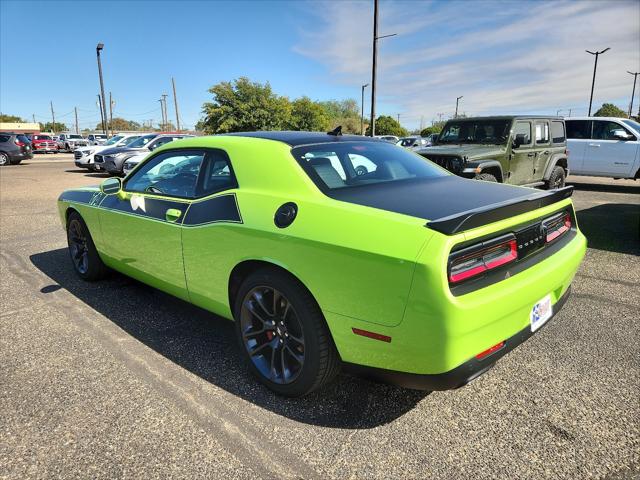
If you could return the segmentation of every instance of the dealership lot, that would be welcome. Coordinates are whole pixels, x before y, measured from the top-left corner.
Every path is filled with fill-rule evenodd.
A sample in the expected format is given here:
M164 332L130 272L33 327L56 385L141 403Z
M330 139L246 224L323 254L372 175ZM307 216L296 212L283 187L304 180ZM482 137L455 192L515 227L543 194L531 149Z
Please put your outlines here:
M0 431L0 474L9 478L66 477L349 478L635 478L640 471L638 306L640 302L640 182L569 178L576 187L574 196L579 222L591 245L565 308L544 330L499 362L492 371L461 390L445 392L414 392L342 375L332 387L297 401L277 397L251 379L241 365L231 323L119 275L95 285L78 281L67 257L65 236L58 219L55 201L62 189L99 183L105 176L76 169L68 155L40 155L20 166L0 169L0 252L2 319L0 323L0 399L4 408Z

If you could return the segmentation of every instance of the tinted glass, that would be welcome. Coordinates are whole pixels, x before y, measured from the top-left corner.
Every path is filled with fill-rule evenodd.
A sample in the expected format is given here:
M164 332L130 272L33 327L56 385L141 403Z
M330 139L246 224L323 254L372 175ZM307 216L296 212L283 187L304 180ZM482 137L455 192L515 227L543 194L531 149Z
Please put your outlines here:
M398 182L412 179L442 177L448 174L427 160L409 151L386 142L359 142L355 141L336 144L320 144L294 148L292 154L311 178L321 190L363 186L385 182Z
M30 142L29 138L24 135L17 135L17 140L24 143L30 143Z
M590 121L584 120L566 120L566 128L567 138L572 139L590 139Z
M166 152L155 157L146 163L128 179L125 187L127 191L142 192L188 198L195 198L199 172L204 156L203 152L192 151L190 152Z
M562 143L566 141L565 134L565 130L564 123L559 121L551 121L551 137L553 143Z
M446 124L438 139L438 143L472 143L501 144L505 143L509 135L509 131L511 124L511 120L473 120L469 121L451 121Z
M630 119L622 119L622 122L626 124L632 128L637 132L640 133L640 123Z
M549 142L549 124L546 122L535 122L535 138L536 144L545 144Z
M9 141L11 137L7 135L0 135L0 142L4 143Z
M531 122L516 122L514 129L514 138L518 138L520 141L520 145L531 145Z
M220 150L211 150L206 152L204 165L202 170L201 181L197 191L197 196L209 195L218 192L232 188L237 188L237 183L232 170L230 161L226 153Z
M138 148L146 146L150 141L157 137L157 134L151 134L149 135L145 135L139 138L130 144L128 146L132 148Z
M620 140L615 136L616 132L621 132L625 134L631 134L625 127L615 122L597 120L593 122L593 134L592 138L599 140Z

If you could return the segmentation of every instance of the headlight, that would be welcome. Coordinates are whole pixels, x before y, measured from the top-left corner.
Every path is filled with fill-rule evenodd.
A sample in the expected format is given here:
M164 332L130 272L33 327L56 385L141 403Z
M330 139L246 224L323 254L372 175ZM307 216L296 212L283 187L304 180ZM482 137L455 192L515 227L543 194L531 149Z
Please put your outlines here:
M91 155L93 154L95 150L90 150L83 153L86 155Z

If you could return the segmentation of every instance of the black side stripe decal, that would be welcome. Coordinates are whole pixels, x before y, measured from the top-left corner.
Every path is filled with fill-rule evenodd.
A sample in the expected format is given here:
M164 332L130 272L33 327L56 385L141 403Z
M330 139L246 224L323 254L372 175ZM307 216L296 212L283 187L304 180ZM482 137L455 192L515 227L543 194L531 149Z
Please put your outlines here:
M189 205L188 203L174 201L143 196L144 195L133 195L127 199L122 199L116 195L107 195L99 207L117 211L124 213L165 221L166 215L168 209L177 209L184 215Z
M195 226L219 222L243 223L240 213L235 194L227 194L214 197L200 202L196 202L191 205L183 221L183 225L188 226Z
M89 204L98 206L106 195L99 191L66 191L62 193L59 197L59 201L64 201Z

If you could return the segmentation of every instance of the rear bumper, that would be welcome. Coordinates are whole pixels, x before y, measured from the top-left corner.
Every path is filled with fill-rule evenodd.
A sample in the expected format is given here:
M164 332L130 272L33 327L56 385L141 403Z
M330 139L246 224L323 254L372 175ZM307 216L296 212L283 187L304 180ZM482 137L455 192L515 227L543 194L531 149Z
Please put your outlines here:
M345 364L345 370L358 376L411 389L432 391L439 390L448 390L462 387L486 372L501 358L513 350L551 322L557 313L562 309L570 294L570 287L558 300L553 306L552 317L539 329L534 332L528 327L521 330L514 335L504 340L504 346L495 352L481 359L474 358L447 372L436 374L416 374L383 369L349 363Z

